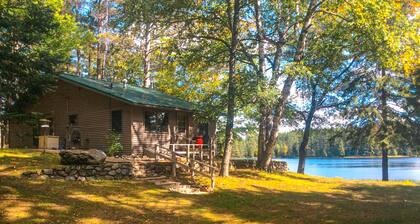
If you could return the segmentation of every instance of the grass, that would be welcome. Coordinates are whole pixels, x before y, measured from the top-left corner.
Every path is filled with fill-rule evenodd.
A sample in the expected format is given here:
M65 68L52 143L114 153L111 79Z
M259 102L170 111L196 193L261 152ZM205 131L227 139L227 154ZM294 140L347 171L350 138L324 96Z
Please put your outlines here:
M420 186L411 182L352 181L334 178L325 178L287 173L283 175L269 174L252 170L235 171L230 178L218 178L215 193L204 195L183 195L165 190L147 183L126 180L120 181L98 181L80 182L57 180L26 179L19 177L21 173L28 170L37 170L58 165L57 155L26 150L0 150L0 223L292 223L373 223L377 224L394 223L420 223Z

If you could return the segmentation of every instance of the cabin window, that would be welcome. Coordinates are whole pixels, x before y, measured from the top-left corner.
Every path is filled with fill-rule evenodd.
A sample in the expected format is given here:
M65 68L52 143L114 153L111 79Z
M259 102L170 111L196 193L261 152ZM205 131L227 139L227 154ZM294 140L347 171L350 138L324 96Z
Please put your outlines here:
M69 115L69 121L68 121L70 126L77 126L78 124L78 115L76 114L71 114L73 115Z
M119 133L123 132L122 131L122 111L120 110L115 110L117 111L112 111L112 131Z
M146 131L165 132L169 131L168 130L168 121L169 121L167 112L146 112L145 115L145 127Z
M186 131L187 127L187 114L185 113L177 113L177 128L178 132L183 133Z

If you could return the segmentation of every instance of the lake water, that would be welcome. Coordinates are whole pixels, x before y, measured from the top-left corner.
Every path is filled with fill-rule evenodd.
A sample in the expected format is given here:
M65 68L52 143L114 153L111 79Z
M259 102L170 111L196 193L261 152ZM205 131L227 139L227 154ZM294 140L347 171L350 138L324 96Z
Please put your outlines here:
M341 177L347 179L362 179L381 180L382 178L381 158L306 158L305 173L307 174L328 177ZM389 176L390 180L411 180L420 181L420 158L389 158ZM298 159L296 158L287 159L283 158L275 160L287 161L290 172L297 172Z

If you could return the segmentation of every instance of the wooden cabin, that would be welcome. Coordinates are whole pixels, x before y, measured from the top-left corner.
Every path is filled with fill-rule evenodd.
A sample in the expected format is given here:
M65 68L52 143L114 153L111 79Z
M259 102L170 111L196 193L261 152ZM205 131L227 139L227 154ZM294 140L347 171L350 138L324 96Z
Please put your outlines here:
M199 125L194 122L193 117L195 110L193 104L173 96L148 88L142 88L120 83L112 83L101 80L80 77L66 74L58 75L57 86L55 91L41 98L28 112L41 112L49 122L48 135L59 136L59 148L65 149L80 148L94 148L105 150L109 147L109 136L111 131L120 133L124 154L141 153L143 148L153 144L168 145L172 143L194 143L194 137L200 135L204 136L205 144L208 138L208 125L204 124ZM38 148L38 137L42 131L39 124L31 126L24 123L10 123L10 148Z

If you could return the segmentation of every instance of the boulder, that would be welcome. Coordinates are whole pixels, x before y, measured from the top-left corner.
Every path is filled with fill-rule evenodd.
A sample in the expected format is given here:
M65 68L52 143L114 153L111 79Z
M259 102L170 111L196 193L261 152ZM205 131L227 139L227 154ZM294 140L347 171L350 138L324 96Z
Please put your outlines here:
M51 169L44 169L40 172L43 174L48 175L53 175L53 170Z
M23 172L22 175L23 177L32 178L40 176L38 175L40 174L36 171L25 171L27 172Z
M88 150L65 150L60 152L59 154L61 158L61 163L64 165L94 165L101 164L105 161L106 157L106 154L102 151L95 149L92 149Z

